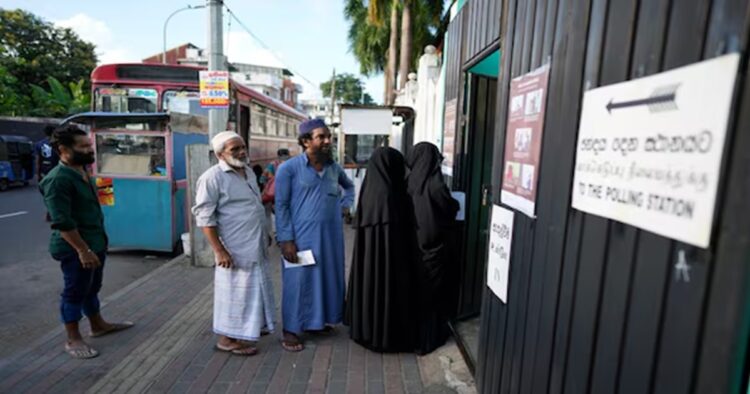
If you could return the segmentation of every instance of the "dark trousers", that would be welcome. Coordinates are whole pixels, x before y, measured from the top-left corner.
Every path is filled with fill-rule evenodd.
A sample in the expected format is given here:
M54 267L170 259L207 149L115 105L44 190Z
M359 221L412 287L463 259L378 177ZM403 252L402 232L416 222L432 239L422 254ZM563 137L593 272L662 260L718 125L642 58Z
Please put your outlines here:
M78 322L84 314L89 317L97 315L100 309L98 294L101 288L103 276L103 271L106 253L102 252L97 254L102 265L95 269L84 269L81 265L77 253L68 254L60 256L53 256L56 260L60 261L64 279L64 288L61 294L60 312L62 321L66 323Z

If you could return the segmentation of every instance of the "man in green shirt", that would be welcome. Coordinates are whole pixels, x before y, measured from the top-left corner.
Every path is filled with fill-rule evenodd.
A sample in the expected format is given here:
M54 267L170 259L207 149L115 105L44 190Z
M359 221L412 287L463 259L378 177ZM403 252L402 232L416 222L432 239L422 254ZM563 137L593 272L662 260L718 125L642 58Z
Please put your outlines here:
M92 144L86 133L75 126L69 125L55 130L52 136L51 144L60 157L60 163L49 172L41 182L45 203L50 214L52 233L49 250L53 258L61 263L64 280L64 289L61 295L60 313L67 333L66 352L75 358L83 359L96 357L99 353L84 341L79 330L79 322L84 313L89 319L92 337L97 337L132 327L131 322L109 323L101 317L98 293L101 287L108 240L104 228L103 216L94 186L85 168L95 160Z

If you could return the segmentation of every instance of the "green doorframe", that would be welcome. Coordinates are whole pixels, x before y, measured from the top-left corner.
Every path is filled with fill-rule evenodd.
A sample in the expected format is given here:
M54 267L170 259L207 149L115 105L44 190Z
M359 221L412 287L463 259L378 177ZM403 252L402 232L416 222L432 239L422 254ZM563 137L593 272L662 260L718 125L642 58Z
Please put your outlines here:
M466 216L463 255L463 264L458 318L468 318L479 314L485 278L487 231L490 211L492 206L491 189L492 159L494 152L495 113L497 86L496 79L477 74L467 73L466 105L465 112L467 121L462 138L465 149L462 159L460 182L466 194Z

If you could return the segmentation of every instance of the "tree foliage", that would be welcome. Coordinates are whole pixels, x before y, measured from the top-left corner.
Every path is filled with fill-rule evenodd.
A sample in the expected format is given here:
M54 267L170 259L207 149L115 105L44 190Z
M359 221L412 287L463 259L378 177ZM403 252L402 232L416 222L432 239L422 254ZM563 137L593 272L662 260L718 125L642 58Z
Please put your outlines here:
M441 39L447 23L442 0L345 0L344 14L349 24L349 31L348 35L350 50L360 64L361 74L369 75L386 72L386 101L392 96L387 92L395 86L396 69L390 70L388 65L389 51L389 40L401 41L400 48L409 48L410 54L401 60L400 68L403 74L415 70L420 56L427 45L436 45ZM401 20L401 27L392 32L390 21L394 11ZM395 50L390 55L394 57L393 61L398 63L400 55L399 50ZM405 5L409 10L407 19L403 18ZM407 37L402 37L404 29L410 33ZM405 82L406 74L400 78Z
M68 111L87 107L76 101L88 96L90 74L97 62L94 45L82 40L70 29L57 27L26 11L0 9L0 109L0 113L8 115L22 115L55 116L67 115L62 108ZM67 102L64 92L71 97Z
M34 107L31 111L31 115L59 117L86 111L89 108L90 98L89 90L84 88L84 80L82 79L75 83L72 82L66 87L55 78L49 76L47 83L50 88L49 92L38 85L31 85L32 99L34 103Z
M344 73L336 75L336 82L335 91L337 102L352 104L371 104L374 102L371 96L364 91L364 84L359 78L352 74L348 73ZM320 88L325 98L330 98L332 79L325 82L321 83Z
M344 11L346 19L350 22L348 33L349 47L360 65L360 73L367 76L380 73L384 71L386 66L390 32L390 28L384 24L370 23L368 19L368 7L364 0L346 0Z

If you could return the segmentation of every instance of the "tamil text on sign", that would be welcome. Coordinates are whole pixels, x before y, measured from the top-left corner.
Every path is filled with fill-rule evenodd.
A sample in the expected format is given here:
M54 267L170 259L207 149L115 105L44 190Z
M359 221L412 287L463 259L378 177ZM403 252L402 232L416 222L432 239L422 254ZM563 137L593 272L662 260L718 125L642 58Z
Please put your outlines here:
M494 204L492 211L487 271L487 285L502 302L507 303L508 285L508 281L510 265L510 255L512 240L514 216L514 212L503 208Z
M705 248L709 246L725 138L740 55L731 54L648 77L591 90L585 93L578 139L572 202L575 209L623 222L671 238Z

